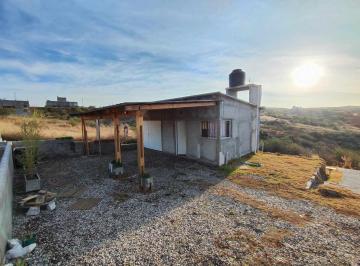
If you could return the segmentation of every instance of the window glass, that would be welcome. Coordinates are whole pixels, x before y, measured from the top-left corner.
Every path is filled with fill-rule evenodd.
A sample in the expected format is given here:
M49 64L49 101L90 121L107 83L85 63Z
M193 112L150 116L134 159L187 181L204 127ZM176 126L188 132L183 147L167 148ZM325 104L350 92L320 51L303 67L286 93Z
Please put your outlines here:
M212 138L216 138L216 123L211 121L202 121L201 124L201 136L203 137Z
M221 136L224 137L231 137L232 133L232 121L230 120L223 120L221 124Z

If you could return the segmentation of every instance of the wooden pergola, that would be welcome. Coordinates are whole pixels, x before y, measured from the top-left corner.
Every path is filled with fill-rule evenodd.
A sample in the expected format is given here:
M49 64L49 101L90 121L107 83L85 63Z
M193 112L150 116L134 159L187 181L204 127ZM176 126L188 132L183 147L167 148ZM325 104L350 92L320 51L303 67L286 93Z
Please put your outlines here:
M88 136L85 121L88 120L96 120L97 131L100 135L99 119L112 119L114 127L114 140L115 150L114 159L117 161L121 161L121 153L120 132L119 128L120 124L120 119L123 117L127 117L132 116L136 118L137 151L137 157L139 172L143 176L145 169L143 129L144 111L158 110L177 109L187 108L206 107L214 106L218 103L213 100L186 100L184 101L172 101L150 102L124 103L94 109L86 112L73 114L73 116L78 116L81 118L82 126L82 138L84 145L84 150L86 155L90 155Z

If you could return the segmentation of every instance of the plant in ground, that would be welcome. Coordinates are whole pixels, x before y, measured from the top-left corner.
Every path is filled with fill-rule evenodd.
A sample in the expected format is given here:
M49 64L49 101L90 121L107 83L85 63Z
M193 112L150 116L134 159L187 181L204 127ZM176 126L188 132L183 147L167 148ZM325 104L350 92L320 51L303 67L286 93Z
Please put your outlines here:
M352 168L350 167L356 168L360 167L360 154L355 151L349 149L339 148L335 150L336 157L338 161L342 162L345 168Z
M122 167L123 165L123 163L119 160L112 160L111 163L114 167Z
M141 176L141 178L146 179L151 178L151 175L148 173L143 173Z
M36 113L34 113L31 118L24 119L21 125L21 135L25 149L22 158L22 162L24 167L25 173L28 178L32 178L36 176L36 165L38 154L38 149L40 134L40 130L41 126Z

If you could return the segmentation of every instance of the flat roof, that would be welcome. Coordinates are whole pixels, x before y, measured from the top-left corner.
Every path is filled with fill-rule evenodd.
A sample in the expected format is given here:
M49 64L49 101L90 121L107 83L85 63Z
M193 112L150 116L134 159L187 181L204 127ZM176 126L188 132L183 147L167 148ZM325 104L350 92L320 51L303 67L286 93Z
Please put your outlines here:
M145 110L162 110L166 109L187 108L214 106L215 105L224 98L238 102L248 105L252 107L256 107L256 105L220 92L212 92L208 93L186 96L175 98L163 100L146 102L125 102L113 105L96 108L86 112L73 113L71 116L80 116L84 117L87 116L92 117L90 116L108 117L116 113L120 113L136 111Z
M221 99L219 98L225 98L231 100L248 105L252 107L257 107L256 105L248 102L231 96L218 91L219 92L213 92L200 94L194 95L184 96L176 98L169 99L163 100L158 101L158 102L169 101L173 101L188 100L198 98L205 98L203 99L213 100L215 95L215 100L216 100L220 101Z
M144 102L126 102L113 105L96 108L86 112L73 113L71 116L94 117L96 116L101 117L110 116L119 113L133 112L137 111L156 110L174 109L181 108L187 108L204 107L215 106L218 101L216 100L186 100L180 101L164 100L166 101Z

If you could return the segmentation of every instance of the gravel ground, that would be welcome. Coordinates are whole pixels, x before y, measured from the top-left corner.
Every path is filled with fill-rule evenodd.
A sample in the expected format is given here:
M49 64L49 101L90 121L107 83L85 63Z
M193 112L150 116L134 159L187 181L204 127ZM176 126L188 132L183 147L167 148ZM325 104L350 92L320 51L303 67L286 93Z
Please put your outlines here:
M338 214L331 209L318 206L304 200L289 200L269 195L263 191L239 187L227 180L214 168L203 165L196 162L147 150L145 155L147 170L155 179L155 190L149 194L138 193L136 174L136 151L126 151L123 155L124 164L129 177L120 179L112 179L107 176L107 164L112 158L108 156L59 159L41 163L39 171L43 181L43 188L55 192L60 192L71 185L79 189L80 193L71 198L58 198L56 211L42 211L38 217L27 217L18 210L14 216L14 237L21 237L30 233L36 234L38 246L26 259L29 265L224 265L259 264L282 265L358 265L360 258L360 219ZM297 213L310 219L305 225L298 225L272 216L266 212L248 205L239 200L216 193L221 188L240 192L259 201L265 202L269 207ZM73 210L69 207L80 198L101 198L100 204L90 210Z

